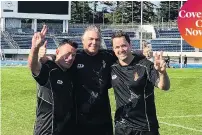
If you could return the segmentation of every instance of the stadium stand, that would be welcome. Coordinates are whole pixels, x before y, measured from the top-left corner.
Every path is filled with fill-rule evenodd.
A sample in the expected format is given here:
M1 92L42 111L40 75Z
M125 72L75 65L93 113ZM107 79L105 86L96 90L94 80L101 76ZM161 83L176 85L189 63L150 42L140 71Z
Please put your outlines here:
M4 49L11 49L11 48L8 44L1 35L1 48Z
M20 50L21 49L30 49L31 48L31 44L32 36L30 35L23 35L19 34L19 36L17 33L16 35L12 35L13 40L18 44Z
M181 40L179 39L154 39L156 40L152 40L150 41L152 45L153 51L164 50L162 51L179 52L181 51ZM195 48L194 48L187 43L187 42L183 40L183 44L182 48L184 52L194 52L195 50Z
M30 13L30 18L24 18L25 16L21 16L22 18L13 18L5 14L5 18L2 18L1 39L1 47L5 54L8 59L22 60L26 60L28 54L31 47L31 42L34 32L39 31L45 23L48 27L48 32L46 38L48 40L47 51L48 54L53 54L59 43L62 39L70 39L77 42L79 45L79 49L83 48L81 37L86 27L93 24L86 23L84 22L79 24L77 23L72 23L68 17L55 19L59 16L55 14L48 17L41 15L34 17ZM183 40L182 43L182 53L181 50L181 36L178 29L176 20L169 22L165 22L165 20L158 20L158 23L151 23L143 22L143 26L140 26L140 23L124 23L120 24L114 23L113 24L107 23L106 24L94 22L100 29L102 36L102 40L101 45L103 48L112 49L111 41L111 37L114 32L118 30L121 30L125 32L130 36L132 48L134 50L142 50L140 43L143 43L139 40L142 39L151 44L153 51L158 51L163 50L167 56L167 54L172 57L178 62L178 58L180 53L186 54L189 58L192 57L193 64L202 61L201 55L202 49L198 49L191 46ZM200 60L195 59L196 57Z
M9 34L9 33L5 31L3 33L1 30L1 47L4 49L13 49L19 47L17 45Z
M51 33L56 34L60 33L58 34L62 33L62 28L63 30L62 26L63 28L62 24L60 24L54 23L56 24L52 23L49 23L48 26L48 33L50 34ZM40 31L42 29L43 25L43 23L41 23L37 25L37 31Z
M106 45L107 49L112 50L111 39L104 39L104 41Z
M181 50L181 45L180 47L181 42L179 38L180 35L178 29L175 28L171 29L159 29L155 28L156 35L157 39L151 39L150 42L152 45L153 50L156 51L160 50L172 52L180 52ZM60 29L55 34L55 31L53 31L49 32L49 36L47 36L48 44L48 49L53 49L57 48L57 44L58 44L60 40L67 38L68 38L79 43L79 49L82 49L81 36L84 32L84 28L69 28L69 32L68 33L64 33L60 32L59 34ZM15 42L17 43L17 47L21 49L29 49L31 46L31 39L33 34L33 30L26 28L22 28L21 30L17 29L8 29L7 31ZM102 36L106 45L107 49L112 49L111 42L110 38L115 30L103 29L105 30L101 30ZM140 49L140 40L135 37L136 33L133 31L129 31L125 32L128 33L131 39L132 47L134 49ZM186 42L183 39L183 51L186 52L193 52L196 50ZM3 38L2 41L2 45L4 45L3 49L4 48L9 48L8 43L6 46L6 42ZM50 25L53 27L49 27L49 31L51 28L55 30L60 25ZM43 26L39 25L38 29L40 29L40 26Z
M156 35L156 39L153 39L150 41L152 45L153 51L164 50L162 51L175 52L180 52L181 50L181 41L180 37L181 38L178 28L166 28L162 29L154 28L155 30ZM187 43L187 42L183 40L182 51L185 52L194 52L195 50L195 48L194 48Z
M158 28L154 27L156 38L154 39L150 39L150 43L152 44L153 51L164 50L162 51L175 52L180 52L181 50L181 45L180 34L178 30L178 28ZM48 41L48 49L53 49L57 48L57 46L60 40L67 38L72 40L78 42L79 46L79 49L82 49L82 46L81 37L85 29L85 27L77 26L71 27L68 29L68 33L62 33L62 24L56 24L58 23L54 24L48 24L48 36L46 37ZM31 40L33 33L34 33L32 29L27 27L31 25L25 25L27 26L23 28L10 29L6 29L9 39L11 43L13 42L15 43L13 48L28 49L31 47ZM104 40L103 40L107 48L108 49L112 49L111 42L110 38L115 31L119 30L121 29L117 28L111 29L107 28L105 29L101 29L101 33ZM133 29L125 29L127 30L122 30L124 31L130 36L131 40L132 48L138 50L136 49L140 49L140 42L139 37L135 37L138 35L138 31L134 31ZM196 50L186 42L183 39L183 52L193 52ZM12 48L12 46L9 46L7 42L2 38L1 37L3 48L7 49L8 48ZM39 31L42 28L43 24L38 24L37 30Z
M84 28L69 28L68 33L70 35L74 35L81 36L83 34L84 30Z
M115 31L111 31L107 30L108 31L103 30L102 32L102 36L105 37L111 37L114 32ZM130 37L131 38L135 38L135 32L131 31L127 32L126 32Z
M82 49L83 48L81 40L81 37L72 37L66 36L64 37L56 37L57 39L58 44L61 40L62 40L66 38L76 42L78 43L78 49Z

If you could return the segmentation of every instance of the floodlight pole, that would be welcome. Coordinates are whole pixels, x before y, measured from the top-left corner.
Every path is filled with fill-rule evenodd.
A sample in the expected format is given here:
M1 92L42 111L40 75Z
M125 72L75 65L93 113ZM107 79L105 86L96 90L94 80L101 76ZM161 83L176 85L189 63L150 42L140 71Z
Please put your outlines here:
M103 11L103 28L104 26L104 9Z
M182 51L183 47L182 49L183 40L181 35L181 54L180 52L181 56L180 55L181 59L180 57L181 62L180 65L181 63L180 68L182 68ZM181 8L183 5L183 1L181 1Z
M84 0L83 2L83 26L84 24Z
M132 29L133 27L133 0L132 2Z
M141 27L140 33L141 31L140 40L140 50L144 49L142 47L142 26L143 12L143 1L141 1L141 24L140 29Z
M169 29L170 27L170 0L169 3L169 16L168 20L169 24Z

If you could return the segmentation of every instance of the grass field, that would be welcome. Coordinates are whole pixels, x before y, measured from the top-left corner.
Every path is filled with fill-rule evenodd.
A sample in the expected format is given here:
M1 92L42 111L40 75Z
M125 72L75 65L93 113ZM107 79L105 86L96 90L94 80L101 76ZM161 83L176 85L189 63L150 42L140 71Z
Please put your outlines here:
M202 135L202 69L169 69L168 71L171 81L171 87L169 91L165 92L158 89L155 90L156 100L156 105L158 118L160 125L160 135ZM1 68L1 79L2 83L1 86L2 90L1 92L2 98L1 105L2 113L1 128L2 135L33 135L33 127L35 118L36 96L36 84L31 75L28 69L22 67L20 68ZM115 110L115 103L113 94L113 90L110 90L110 96L112 109L113 113Z

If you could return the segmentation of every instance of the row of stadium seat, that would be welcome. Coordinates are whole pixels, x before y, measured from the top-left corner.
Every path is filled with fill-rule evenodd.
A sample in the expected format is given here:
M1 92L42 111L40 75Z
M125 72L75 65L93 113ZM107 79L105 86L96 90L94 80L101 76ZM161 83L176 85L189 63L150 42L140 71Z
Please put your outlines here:
M167 40L165 40L170 42L168 43L164 43L163 40L151 40L152 47L153 51L158 51L160 50L173 52L177 52L181 51L180 40L179 41L178 40ZM195 51L195 48L194 48L184 41L183 40L183 45L182 47L184 52L191 52ZM133 49L140 49L140 41L138 40L131 40L132 48ZM112 49L111 40L107 39L104 40L106 45L108 49ZM179 43L180 44L176 44L175 42L178 41ZM174 42L173 44L172 41L174 41Z
M159 38L180 38L182 36L178 33L160 33L162 34L158 34L160 35Z
M180 45L180 40L151 40L151 44L152 44L153 51L157 51L161 50L166 51L177 52L181 50ZM21 38L17 37L13 37L13 38L21 49L27 49L31 48L31 37L25 37ZM187 43L184 40L183 43L183 47L182 45L183 51L187 52L191 52L195 51L195 49ZM52 38L45 38L48 40L48 44L47 48L50 49L54 49L58 47ZM140 49L140 41L138 40L131 40L132 45L133 49ZM1 40L1 47L4 49L10 49L9 45L6 42L2 37ZM82 43L80 38L68 38L70 39L77 42L79 46L79 49L83 48L82 47ZM107 49L112 49L111 40L109 39L104 39L105 43L107 47ZM65 38L58 37L60 38L55 38L59 41Z
M180 46L181 41L180 40L170 39L164 39L158 38L155 40L151 40L151 43L153 47L153 50L159 50L162 48L169 51L171 50L175 50L178 51ZM79 48L82 48L81 38L80 37L83 33L84 32L84 28L69 28L69 33L64 33L54 34L55 38L53 38L57 40L57 42L62 39L67 38L71 39L79 44ZM31 38L33 34L34 33L11 33L11 35L18 45L20 47L18 48L27 49L31 47ZM177 28L162 30L164 29L157 29L155 28L157 36L159 33L159 37L163 37L162 36L167 38L180 37L180 35ZM130 36L132 39L131 38L131 42L133 45L133 49L140 49L140 42L139 40L135 40L133 39L135 36L135 32L127 32ZM47 38L48 42L48 49L54 49L58 46L56 45L57 43L50 37ZM115 30L109 29L105 30L102 30L102 35L104 38L107 37L111 37L111 36L114 31ZM187 44L184 40L183 42L183 51L194 51L195 49ZM110 39L104 39L105 43L108 49L110 49L112 48ZM71 34L75 36L67 37ZM2 48L8 48L8 46L4 45L6 46ZM5 43L2 39L2 43L5 44ZM77 37L73 37L76 36L79 36Z
M102 34L103 37L111 37L114 32L112 31L109 32L103 31ZM126 32L129 36L131 38L135 38L136 37L135 34L136 36L135 32Z
M179 33L179 30L178 29L172 30L174 29L164 30L160 29L159 32L162 33Z
M78 49L82 49L83 48L81 38L75 37L69 37L67 38L78 43ZM58 42L62 41L62 40L66 38L62 37L57 37Z
M181 36L179 32L178 28L163 29L159 29L155 28L156 36L158 38L180 38Z
M1 35L1 49L11 49L11 48L8 44Z

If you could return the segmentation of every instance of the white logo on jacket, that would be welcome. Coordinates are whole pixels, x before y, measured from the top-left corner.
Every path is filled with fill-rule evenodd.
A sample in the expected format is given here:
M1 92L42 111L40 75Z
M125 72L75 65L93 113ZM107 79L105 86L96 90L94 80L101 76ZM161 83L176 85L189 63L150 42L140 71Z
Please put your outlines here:
M84 64L78 64L77 66L77 70L78 69L84 68Z
M63 84L63 81L61 80L57 80L57 84Z
M117 77L117 75L112 75L112 80L116 79Z
M104 60L102 61L103 67L104 69L106 66L106 62Z

